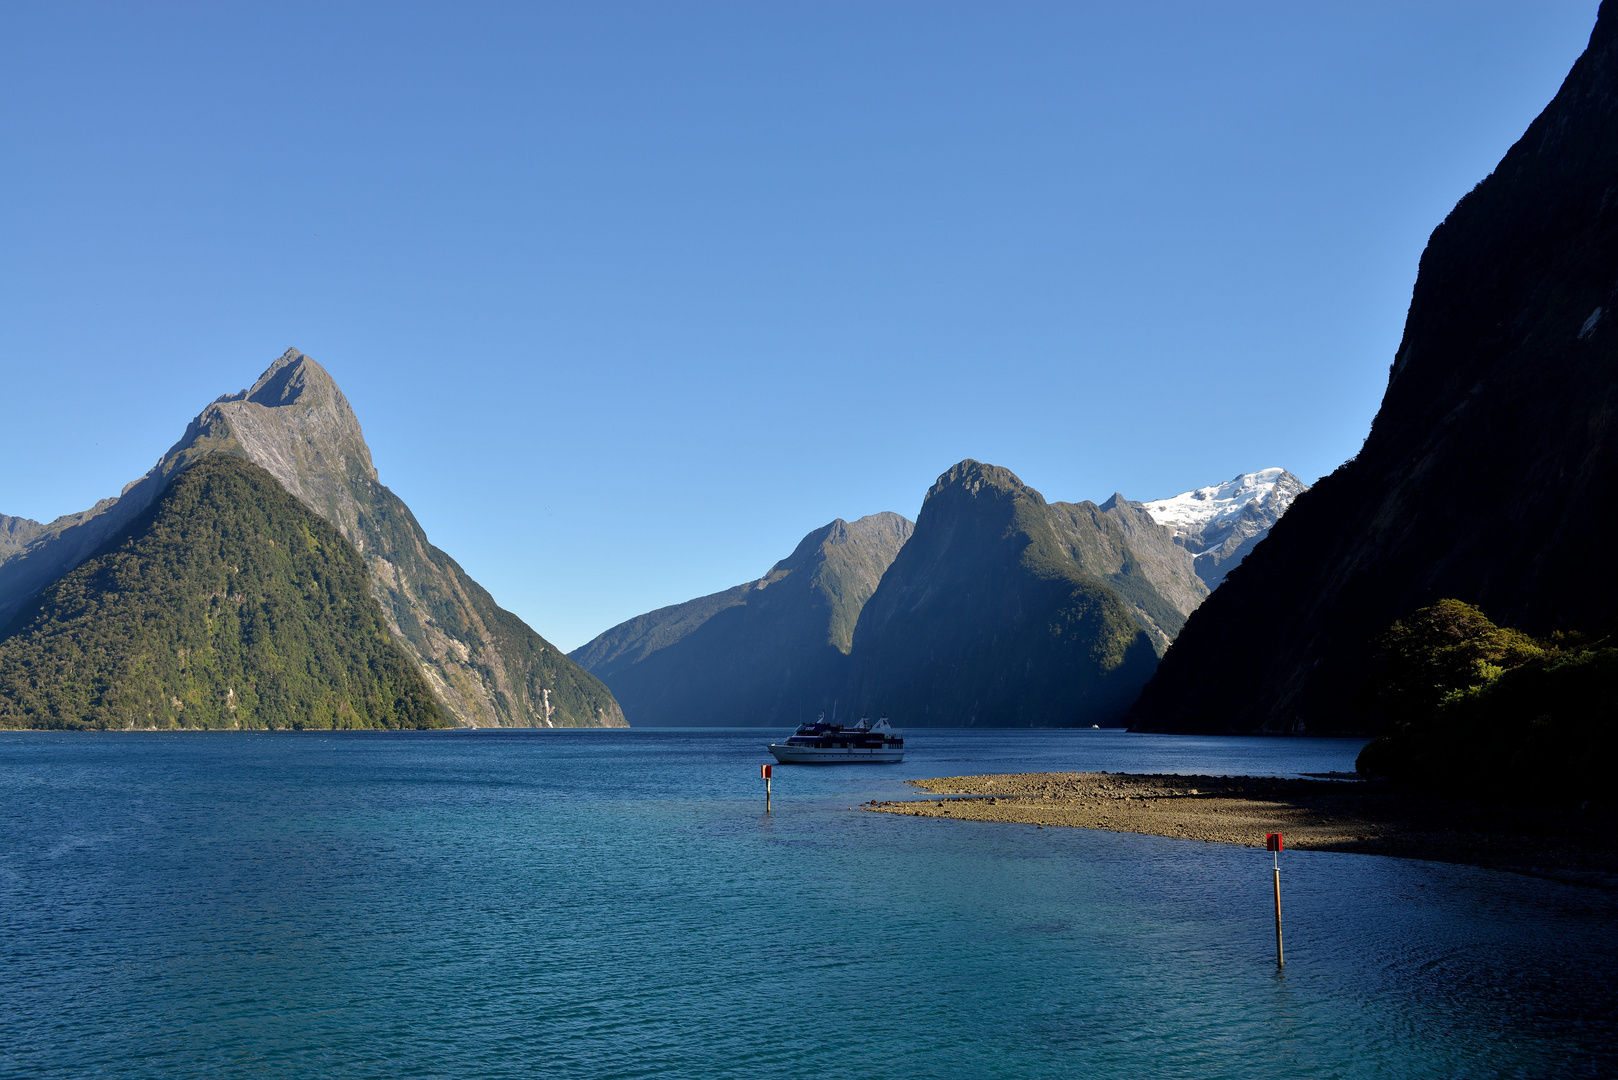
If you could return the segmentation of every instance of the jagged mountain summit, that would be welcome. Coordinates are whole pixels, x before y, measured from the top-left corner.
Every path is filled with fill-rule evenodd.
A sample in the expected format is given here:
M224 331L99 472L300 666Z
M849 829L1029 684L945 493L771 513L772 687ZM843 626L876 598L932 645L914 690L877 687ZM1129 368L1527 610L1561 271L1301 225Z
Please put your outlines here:
M838 519L806 535L791 554L758 579L721 592L657 610L615 626L569 655L611 688L631 722L637 725L750 725L787 723L823 709L834 712L844 682L856 621L881 578L914 529L910 521L895 513L880 513L849 522Z
M1448 597L1476 606L1492 622L1537 635L1561 629L1607 634L1618 616L1618 564L1610 557L1610 539L1618 529L1618 321L1610 317L1618 298L1618 4L1605 0L1588 45L1554 98L1492 172L1435 229L1421 259L1402 341L1393 359L1384 398L1360 453L1304 494L1221 588L1194 614L1131 714L1134 727L1157 731L1375 733L1374 719L1358 708L1374 639L1398 620Z
M40 589L84 561L147 508L179 472L217 453L243 458L263 468L303 504L334 526L364 559L372 591L392 633L457 723L470 726L621 726L625 721L609 690L514 616L503 609L445 553L432 546L406 505L380 482L356 415L331 376L310 358L291 348L248 389L221 397L206 407L153 469L114 498L36 529L25 547L7 556L0 546L0 623Z
M1282 468L1273 468L1242 474L1226 482L1189 491L1165 499L1149 500L1140 504L1155 522L1170 529L1178 543L1194 554L1197 573L1210 591L1220 586L1226 575L1262 540L1300 494L1309 489L1300 479Z

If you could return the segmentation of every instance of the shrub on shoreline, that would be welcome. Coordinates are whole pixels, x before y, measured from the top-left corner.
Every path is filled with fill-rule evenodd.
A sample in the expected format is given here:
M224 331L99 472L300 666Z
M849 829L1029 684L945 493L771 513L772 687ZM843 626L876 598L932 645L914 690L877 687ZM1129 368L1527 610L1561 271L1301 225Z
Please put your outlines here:
M1589 643L1577 634L1557 634L1539 641L1517 630L1495 626L1478 608L1448 598L1414 613L1378 638L1376 659L1362 692L1361 707L1382 719L1386 733L1363 748L1356 765L1361 774L1386 777L1413 786L1471 793L1498 800L1612 801L1611 786L1601 775L1618 742L1618 646L1608 639Z

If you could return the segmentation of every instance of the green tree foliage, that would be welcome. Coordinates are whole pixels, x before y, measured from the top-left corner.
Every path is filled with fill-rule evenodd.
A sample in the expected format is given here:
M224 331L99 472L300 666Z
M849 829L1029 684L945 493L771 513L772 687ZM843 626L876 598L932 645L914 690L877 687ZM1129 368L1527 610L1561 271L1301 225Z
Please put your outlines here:
M264 470L234 456L208 456L179 475L147 511L97 554L26 603L0 637L0 728L426 728L448 726L432 692L407 656L391 641L359 555L337 531L300 504Z
M1413 785L1504 797L1517 796L1565 800L1612 799L1602 772L1618 744L1618 650L1607 641L1587 643L1580 636L1558 634L1542 641L1494 624L1476 608L1456 600L1444 600L1397 623L1378 639L1376 659L1361 700L1385 723L1385 734L1366 746L1356 765L1362 773L1389 777Z
M1445 599L1398 622L1377 639L1363 700L1369 711L1384 717L1384 723L1419 721L1447 701L1482 688L1505 671L1546 655L1544 647L1524 633L1495 625L1477 608L1455 599Z

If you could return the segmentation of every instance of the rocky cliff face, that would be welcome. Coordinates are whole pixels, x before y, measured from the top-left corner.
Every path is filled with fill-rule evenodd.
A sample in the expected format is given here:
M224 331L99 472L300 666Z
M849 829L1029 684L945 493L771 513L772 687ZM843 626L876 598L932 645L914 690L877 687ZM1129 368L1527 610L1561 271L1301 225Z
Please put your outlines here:
M1116 498L1108 512L1092 504L1053 507L1006 469L967 460L942 475L929 492L912 535L862 611L854 636L848 695L855 709L887 712L901 723L941 726L1056 726L1116 722L1152 671L1158 657L1146 626L1179 610L1153 585L1125 530L1151 524ZM1198 585L1187 554L1179 552L1178 583L1193 594ZM1174 557L1172 539L1160 533L1152 559ZM1131 604L1109 582L1123 579L1138 599Z
M1197 573L1211 592L1246 557L1308 486L1285 469L1273 468L1240 475L1229 481L1141 504L1152 520L1170 529L1178 543L1194 554Z
M1132 713L1134 726L1145 730L1319 732L1364 730L1350 704L1363 674L1368 642L1396 619L1448 596L1475 604L1496 622L1536 633L1567 627L1606 633L1618 611L1618 567L1605 546L1618 523L1618 320L1610 317L1618 297L1618 8L1604 2L1589 44L1555 98L1501 162L1434 231L1421 261L1405 329L1380 410L1360 454L1305 493L1191 619Z
M292 495L338 529L365 559L372 589L394 634L457 723L473 726L623 726L622 714L607 688L502 608L446 554L432 546L406 505L380 483L358 421L344 395L323 368L296 350L288 350L247 390L211 402L148 474L127 487L121 497L44 527L23 551L0 563L0 621L51 580L80 563L148 506L179 472L211 454L241 456L266 470Z
M359 423L348 401L329 374L313 360L290 349L247 390L220 397L204 409L157 467L169 475L205 455L221 452L235 453L266 469L290 493L341 530L352 541L369 539L361 522L366 507L375 501L372 491L381 486Z
M898 514L881 513L850 522L839 519L808 534L791 554L754 582L646 614L610 629L570 655L609 685L631 721L638 725L746 725L791 723L834 708L847 676L847 662L858 615L914 528Z

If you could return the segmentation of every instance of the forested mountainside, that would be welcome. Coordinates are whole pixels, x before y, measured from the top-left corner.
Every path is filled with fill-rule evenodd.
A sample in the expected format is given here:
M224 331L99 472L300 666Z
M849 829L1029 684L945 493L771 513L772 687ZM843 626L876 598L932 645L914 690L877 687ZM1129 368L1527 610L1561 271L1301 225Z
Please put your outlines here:
M431 728L450 724L415 665L391 639L359 555L340 533L288 494L267 471L235 457L217 455L183 472L107 546L26 603L0 635L0 726L32 728Z
M1050 726L1115 723L1150 675L1157 659L1151 636L1134 609L1164 616L1175 608L1148 579L1143 561L1130 557L1127 542L1112 550L1122 557L1113 573L1138 585L1136 603L1129 602L1093 568L1112 537L1097 524L1106 517L1093 504L1054 508L1007 469L967 460L942 475L929 492L910 539L863 610L854 637L848 699L857 708L885 712L907 723L943 726ZM1188 556L1182 551L1184 578L1196 582Z

